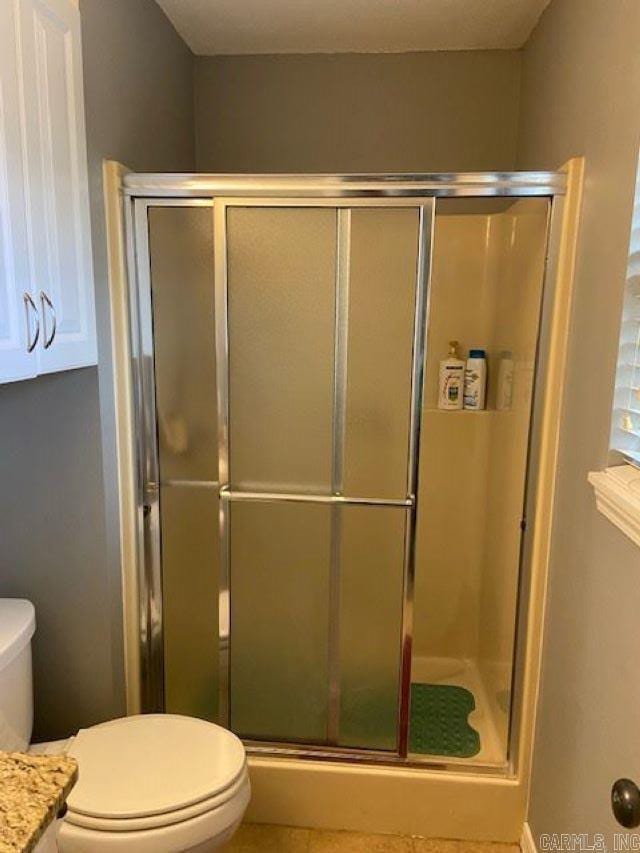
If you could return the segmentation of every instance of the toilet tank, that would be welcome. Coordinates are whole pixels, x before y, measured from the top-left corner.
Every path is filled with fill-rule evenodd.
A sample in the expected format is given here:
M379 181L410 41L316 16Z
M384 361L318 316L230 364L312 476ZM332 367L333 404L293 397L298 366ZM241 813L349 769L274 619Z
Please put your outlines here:
M30 601L19 599L0 599L0 750L9 751L23 751L27 749L31 738L33 718L31 639L35 630L35 610Z

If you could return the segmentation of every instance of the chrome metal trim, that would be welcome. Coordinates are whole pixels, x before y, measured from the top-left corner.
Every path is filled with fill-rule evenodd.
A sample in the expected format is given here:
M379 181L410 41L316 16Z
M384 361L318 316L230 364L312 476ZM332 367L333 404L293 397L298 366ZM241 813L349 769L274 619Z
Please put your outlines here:
M186 487L219 491L220 485L219 481L208 481L194 480L173 478L171 479L162 479L160 485L163 487Z
M377 766L384 765L402 768L411 768L461 774L477 774L504 778L511 775L506 764L477 763L471 762L467 759L458 759L449 757L427 756L421 758L416 755L405 758L393 751L363 750L343 747L277 742L261 742L243 739L246 752L249 756L334 762L356 766Z
M218 693L218 722L228 728L230 720L230 649L232 640L230 628L231 602L230 575L230 523L228 502L222 498L229 487L229 373L228 314L227 247L226 205L216 200L213 210L214 250L215 342L216 354L219 478L220 491L219 514L220 563L219 570L219 609L218 624L219 646Z
M132 399L132 415L135 450L136 504L136 556L137 578L137 615L140 640L138 654L139 661L140 683L138 687L140 707L142 711L155 710L146 708L148 693L148 676L149 668L147 664L149 657L147 619L149 594L146 585L147 569L145 564L146 556L145 550L144 509L145 504L143 463L145 435L142 416L143 406L143 398L141 385L142 363L140 352L140 337L138 315L138 298L139 284L137 274L137 264L133 210L134 200L125 198L123 202L123 208L125 224L125 241L129 289L128 294Z
M415 572L415 539L417 509L421 430L425 369L427 324L430 299L433 244L433 231L435 223L435 199L420 208L418 257L417 264L411 392L410 424L407 479L407 493L413 495L411 510L407 516L405 530L405 561L404 566L401 661L399 707L399 754L405 759L408 754L411 682Z
M126 196L143 199L148 207L213 207L213 199L210 197L201 198L178 195L174 197L168 196L151 194L149 197L138 195L132 196L124 190Z
M214 277L215 297L215 317L218 418L219 478L221 489L229 486L229 385L228 366L229 356L228 333L228 297L226 207L224 203L216 201L213 211L214 245L214 257L215 273Z
M49 348L53 342L57 331L57 318L55 309L52 301L46 293L42 289L39 294L42 308L43 328L44 337L43 346L45 350ZM46 315L45 306L49 307L52 317L52 329L50 334L47 338L46 329Z
M148 482L144 482L143 487L143 493L145 497L152 501L156 499L156 497L159 493L159 484L155 482L150 481Z
M337 210L337 238L335 307L334 395L333 424L333 455L332 490L334 495L341 495L344 488L344 452L346 425L347 387L349 306L351 227L351 211L347 209Z
M155 377L151 296L151 278L147 204L137 199L133 202L132 219L132 247L136 284L132 291L131 303L134 373L137 403L137 422L139 465L138 503L142 556L140 579L140 620L143 639L141 659L141 703L144 711L160 711L164 709L164 665L162 621L160 497L157 485L159 478L155 393Z
M249 196L211 196L217 201L221 198L227 207L251 208L255 207L275 209L282 208L302 208L348 210L352 211L364 209L378 208L391 209L399 208L406 209L419 208L427 197L409 197L405 196L379 197L368 196L360 197L348 197L342 198L334 196L319 197L301 196L288 196L284 195L279 197Z
M336 213L337 219L337 241L335 295L334 362L334 392L332 437L333 451L332 478L332 494L337 497L342 495L344 488L344 460L346 425L350 264L351 213L350 209L338 209ZM334 503L331 512L331 547L329 581L328 676L328 713L327 738L329 743L338 744L340 733L341 674L340 661L340 600L342 533L342 511L340 506Z
M565 194L567 177L562 173L550 171L529 172L457 173L355 174L334 175L268 174L239 175L223 174L184 174L130 173L124 177L125 193L134 196L238 197L247 196L269 198L281 196L319 198L327 197L344 198L368 197L373 198L452 196L525 196Z
M230 506L227 500L219 500L218 518L220 545L219 593L218 599L219 617L218 698L218 724L230 728L231 701L230 658L232 641L231 624L230 549ZM225 629L228 625L228 635Z
M428 310L430 305L430 285L431 279L433 238L435 223L435 201L420 207L418 258L417 263L417 277L414 328L411 397L409 445L409 462L407 474L407 494L416 495L419 469L419 457L424 385Z
M31 294L26 290L23 295L23 299L25 307L26 317L27 343L27 353L32 353L37 344L40 334L40 322L39 313ZM36 319L36 329L35 334L32 339L30 319L30 308L34 311Z
M525 673L529 603L531 590L531 561L534 532L535 507L537 501L538 479L533 473L538 471L546 398L547 363L549 356L549 342L552 332L558 263L561 246L565 201L563 197L552 200L548 217L546 237L546 254L540 302L530 418L522 514L524 528L521 536L518 572L517 597L515 608L514 641L511 686L511 701L507 742L508 760L515 773L518 768L520 739L519 734Z
M293 502L338 505L358 505L405 508L412 506L414 501L413 496L406 499L395 499L368 497L352 497L342 495L264 492L255 492L232 490L225 487L220 490L221 498L231 501Z

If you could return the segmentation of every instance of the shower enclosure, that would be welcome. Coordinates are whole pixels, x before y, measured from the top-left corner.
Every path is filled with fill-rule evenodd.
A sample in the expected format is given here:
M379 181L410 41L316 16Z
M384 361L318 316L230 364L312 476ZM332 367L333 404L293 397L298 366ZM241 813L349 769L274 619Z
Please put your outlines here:
M526 483L538 363L545 350L540 338L547 243L553 207L561 202L564 179L554 172L506 175L363 176L351 177L129 175L125 181L139 487L140 623L143 709L195 715L229 726L255 752L389 762L422 762L500 770L508 766L518 600L525 594L521 557L532 482ZM485 411L437 409L438 366L451 339L488 352L489 382ZM498 385L502 361L509 364L509 389Z

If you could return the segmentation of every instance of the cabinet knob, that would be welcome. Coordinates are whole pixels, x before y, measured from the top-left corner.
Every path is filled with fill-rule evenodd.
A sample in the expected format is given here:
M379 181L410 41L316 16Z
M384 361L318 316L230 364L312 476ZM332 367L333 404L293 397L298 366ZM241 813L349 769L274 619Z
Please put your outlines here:
M612 809L615 817L619 824L626 828L637 828L640 824L640 790L636 784L630 779L622 778L616 781L612 787L611 796Z

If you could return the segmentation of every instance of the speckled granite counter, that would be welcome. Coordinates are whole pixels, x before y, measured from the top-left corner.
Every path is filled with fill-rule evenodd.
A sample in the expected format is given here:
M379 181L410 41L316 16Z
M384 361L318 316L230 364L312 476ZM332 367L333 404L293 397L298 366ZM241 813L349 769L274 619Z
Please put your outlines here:
M34 755L21 753L0 752L0 853L25 853L32 850L48 826L56 817L77 779L78 769L75 759L65 756Z

